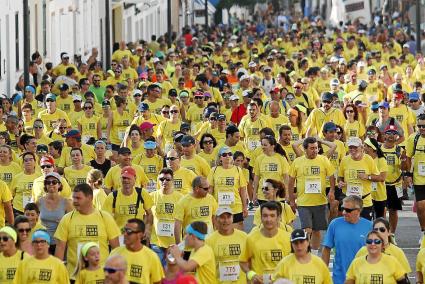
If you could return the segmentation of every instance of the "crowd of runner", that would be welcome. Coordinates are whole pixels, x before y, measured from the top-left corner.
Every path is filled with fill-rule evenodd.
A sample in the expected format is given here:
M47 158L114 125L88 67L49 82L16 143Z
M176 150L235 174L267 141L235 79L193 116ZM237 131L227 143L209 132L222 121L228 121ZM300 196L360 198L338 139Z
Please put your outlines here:
M30 85L25 86L21 79L16 86L17 94L1 98L0 123L0 283L255 283L410 283L409 274L416 271L416 283L423 283L425 270L425 156L425 92L421 89L425 79L425 58L414 50L410 37L394 24L390 29L377 25L368 28L354 22L328 31L320 18L308 19L266 17L267 23L235 22L232 28L214 27L206 34L188 29L168 47L163 37L127 44L122 41L112 55L111 69L105 71L95 48L86 62L72 62L68 53L60 53L61 64L54 66L34 52L30 66ZM421 246L415 267L411 268L403 250L397 246L395 235L398 223L398 214L412 187L421 234ZM243 223L252 211L253 228ZM333 255L332 272L328 267Z

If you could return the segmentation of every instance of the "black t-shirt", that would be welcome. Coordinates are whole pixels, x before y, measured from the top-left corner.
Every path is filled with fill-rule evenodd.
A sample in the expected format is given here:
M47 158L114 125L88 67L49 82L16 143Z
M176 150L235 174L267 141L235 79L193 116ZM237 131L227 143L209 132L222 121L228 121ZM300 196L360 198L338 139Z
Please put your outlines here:
M102 171L104 177L105 177L111 167L111 161L108 159L107 158L103 164L100 164L95 161L96 160L92 160L91 159L90 164L94 169L98 169L98 170Z

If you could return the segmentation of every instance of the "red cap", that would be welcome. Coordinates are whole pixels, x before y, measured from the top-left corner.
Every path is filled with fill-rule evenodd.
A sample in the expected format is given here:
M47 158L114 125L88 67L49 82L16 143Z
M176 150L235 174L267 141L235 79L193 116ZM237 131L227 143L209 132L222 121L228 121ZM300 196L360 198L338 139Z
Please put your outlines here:
M139 125L140 130L145 130L153 128L155 125L148 121L143 122L140 126Z
M121 176L123 177L130 178L135 178L136 176L136 172L134 168L130 166L125 166L127 167L122 168L121 172Z
M386 126L384 130L384 134L386 132L394 132L398 133L398 130L396 125L390 125L390 124Z
M276 87L270 90L272 91L269 92L280 93L280 88L278 87Z
M403 91L399 91L394 93L395 97L397 100L401 100L404 99L404 95Z
M40 165L45 165L47 164L54 165L54 163L55 163L53 158L50 156L43 156L40 161Z
M176 283L179 284L196 284L198 283L196 279L193 275L180 275L177 279Z

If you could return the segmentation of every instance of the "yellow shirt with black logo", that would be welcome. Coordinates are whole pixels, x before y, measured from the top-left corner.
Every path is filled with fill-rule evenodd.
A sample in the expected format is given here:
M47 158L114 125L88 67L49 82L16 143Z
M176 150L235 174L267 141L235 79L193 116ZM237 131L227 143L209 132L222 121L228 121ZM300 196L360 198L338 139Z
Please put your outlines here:
M408 125L414 126L415 119L416 115L415 114L410 108L405 105L401 105L397 107L391 106L389 113L390 117L391 117L395 118L400 125L401 125L405 135L408 135Z
M148 104L149 108L149 110L153 113L158 114L156 115L161 115L161 110L165 104L166 105L170 106L172 105L171 101L167 98L167 99L162 98L158 98L155 102L151 102L148 100L142 101L147 104Z
M174 191L170 194L165 194L160 190L150 193L153 201L152 211L154 219L153 220L154 229L152 230L151 237L151 243L164 248L168 248L170 245L175 244L174 230L175 214L176 208L178 201L184 196L180 192Z
M175 171L174 171L173 175L174 185L174 189L184 195L190 193L192 190L192 182L197 175L192 171L188 169L181 167L179 167L179 169Z
M69 277L64 264L57 258L53 256L49 255L46 259L38 259L33 256L28 257L19 263L15 276L13 283L19 284L24 283L30 284L43 283L69 283Z
M43 175L35 179L33 184L32 191L32 200L33 202L37 202L39 198L45 195L46 194L44 190L44 184L45 176ZM62 190L58 193L64 198L69 199L71 198L72 191L67 181L64 177L61 177Z
M318 134L322 135L322 128L325 123L329 122L333 122L337 125L343 126L345 124L346 120L341 110L335 108L331 108L328 112L324 112L322 108L317 108L312 111L308 118L306 122L306 127L310 127L311 129L311 134L313 135Z
M386 255L390 255L395 257L400 263L402 268L404 269L406 273L408 273L412 272L410 265L406 256L402 249L398 247L391 243L390 243L388 247L386 247L384 252ZM367 247L363 246L357 253L355 257L355 258L362 257L366 256L368 254Z
M181 120L177 121L177 123L173 123L169 120L168 119L163 121L159 124L156 135L157 137L161 136L162 138L162 143L161 147L166 150L164 151L166 152L172 149L173 147L173 142L174 134L179 131L180 131L181 124Z
M98 139L97 131L97 127L100 119L101 118L97 116L93 116L89 118L84 115L77 120L77 123L80 125L82 130L81 133L83 143L87 142L91 136L97 139Z
M247 233L239 230L235 229L231 235L222 235L217 231L214 232L206 239L205 244L211 247L214 253L216 264L216 274L217 282L221 284L243 284L247 283L246 277L239 265L239 257L246 248Z
M3 227L5 224L5 218L4 203L12 201L12 195L10 190L6 183L0 180L0 200L1 204L0 209L0 227Z
M287 160L290 166L293 162L297 157L295 151L293 150L292 143L293 145L292 140L289 145L285 146L281 144L281 145L285 152L288 159Z
M402 279L406 272L401 266L398 260L394 257L386 254L382 254L380 260L376 263L372 264L367 261L365 256L360 257L354 259L349 267L346 276L346 280L350 279L355 281L356 283L373 284L377 282L381 283L390 284L396 284L398 279Z
M61 154L60 159L57 165L59 167L68 167L72 165L71 154L72 147L65 146L62 150ZM82 144L80 148L82 150L83 162L83 163L88 164L92 160L96 159L96 154L93 146L85 144Z
M331 142L335 144L336 144L337 147L331 157L328 157L328 153L330 148L324 144L322 144L323 154L325 156L329 159L335 170L335 178L337 178L339 165L343 157L345 157L346 153L346 148L343 142L339 140L335 140ZM326 187L330 187L329 179L330 178L326 178Z
M239 191L242 187L242 190L246 190L247 182L241 168L234 166L230 167L232 168L224 169L221 165L213 168L208 176L208 181L210 185L213 189L214 196L217 201L219 206L230 206L234 215L242 212L242 204L241 195Z
M289 165L286 158L275 152L272 156L267 156L269 155L262 154L255 159L254 170L254 174L259 177L259 183L257 195L257 198L261 200L265 200L265 198L261 188L263 184L266 179L273 179L283 181L286 174L288 174L289 169Z
M135 164L141 166L144 170L144 172L149 180L147 184L147 190L150 192L155 191L157 188L157 178L159 173L163 167L163 158L160 156L156 154L153 157L149 158L145 155L143 154L138 156L133 160L133 164Z
M216 212L218 205L215 199L212 195L208 194L202 198L196 198L191 195L193 194L188 194L182 197L177 204L175 215L175 219L181 221L183 230L188 225L196 221L200 221L205 222L208 226L208 232L212 232L213 228L212 219Z
M38 118L42 120L44 124L45 131L48 132L52 131L55 125L59 119L65 119L67 123L67 127L71 127L71 122L66 112L63 111L57 108L53 114L48 113L47 109L42 111L38 113Z
M216 277L216 263L213 250L209 245L204 245L196 250L192 250L190 255L189 260L195 261L198 264L195 275L199 283L216 283L217 278Z
M112 111L112 126L110 132L110 142L119 146L124 139L125 132L127 127L130 126L130 123L133 119L132 115L127 111L123 111L122 115L118 113L118 111L114 110L116 111Z
M201 176L207 177L210 172L211 169L208 163L203 158L196 154L190 159L185 159L182 155L180 166L188 169L193 171L196 175Z
M22 172L22 168L18 163L12 162L9 165L5 166L0 165L0 179L6 183L9 187L9 189L13 178L18 174Z
M122 183L121 182L121 173L122 167L121 169L120 165L116 165L112 167L111 167L107 174L105 178L105 184L106 188L111 189L116 189L121 188ZM132 164L131 167L133 167L136 172L136 181L135 186L138 187L144 187L148 184L149 180L144 171L142 167L138 165Z
M383 201L387 200L387 196L385 182L372 182L372 189L371 196L372 194L372 199L376 201ZM375 158L374 160L380 173L384 172L388 172L388 168L387 163L385 157L381 157L383 158Z
M119 228L123 228L127 221L132 218L137 218L143 220L146 210L152 209L153 203L152 198L146 190L142 189L141 194L142 199L139 204L136 204L138 198L136 189L134 189L130 195L124 195L120 189L118 189L114 209L113 204L114 197L112 193L108 195L104 203L102 208L113 216Z
M248 149L249 150L253 150L261 146L260 135L260 130L266 127L270 127L270 123L267 120L260 117L254 121L251 120L251 118L246 119L240 123L239 128L240 133L243 138L245 145Z
M425 185L425 138L420 135L418 141L417 139L416 152L414 149L414 143L415 137L418 133L412 133L408 138L406 144L406 154L408 158L413 158L413 185Z
M272 237L267 237L262 234L260 229L254 228L248 236L246 244L246 250L241 254L240 259L241 262L251 262L251 270L255 271L259 275L263 275L265 274L271 276L280 261L291 252L290 233L279 228L277 234Z
M357 161L353 160L349 155L344 157L340 164L338 172L338 177L343 177L344 181L347 185L343 189L343 191L347 196L352 195L356 195L362 198L364 203L364 207L369 207L373 205L371 196L372 184L371 180L362 180L358 178L358 174L362 173L368 175L379 175L379 171L375 162L368 154L364 154L361 160Z
M164 278L164 274L163 269L161 263L157 254L149 248L145 246L142 247L142 249L136 252L129 251L125 246L123 246L114 249L111 253L111 255L119 255L125 258L127 262L127 280L133 283L156 283L160 282Z
M194 104L190 106L186 113L186 120L190 121L192 126L192 127L196 127L196 125L203 121L203 114L205 106L199 107L198 105Z
M111 215L107 212L94 209L93 212L87 215L80 214L78 211L74 210L64 215L59 224L55 233L54 237L59 240L67 243L67 256L66 254L68 274L72 275L75 269L80 251L83 245L88 242L95 242L99 244L100 252L100 265L103 265L109 254L109 250L108 245L110 240L117 238L121 235L119 228ZM62 284L66 282L58 282Z
M2 253L0 253L0 283L9 284L13 283L13 282L19 263L30 256L26 253L23 253L22 251L18 249L15 253L14 255L8 257L6 256Z
M31 197L33 185L33 181L39 176L39 173L35 173L28 175L23 172L21 172L14 177L10 185L10 190L12 194L13 198L13 208L19 211L23 212L26 205L31 202Z
M71 166L67 167L64 168L64 177L68 182L69 185L72 189L77 185L86 183L87 175L90 170L92 170L92 167L87 165L83 165L83 166L80 170L75 169Z
M270 117L270 121L271 127L274 132L276 137L280 136L279 135L279 129L282 125L286 125L290 122L289 121L286 115L280 115L276 118Z
M363 137L365 134L365 129L364 125L357 120L353 121L355 122L350 122L347 120L344 126L344 132L347 138L347 139L351 137Z
M328 203L326 196L326 178L335 174L335 170L329 159L322 155L317 155L315 159L310 159L305 156L296 158L292 164L289 171L289 175L297 181L297 204L300 206L316 206L326 204Z
M278 265L275 270L272 276L272 279L275 280L282 278L287 279L296 283L313 283L332 284L333 282L328 268L325 264L322 259L315 255L310 254L311 258L308 263L300 263L296 258L295 254L290 254L283 259Z
M401 152L401 148L397 149L398 145L391 148L387 148L383 145L382 144L381 149L386 157L387 167L387 172L386 179L385 181L387 185L401 184L401 173L400 166L401 162L399 157Z
M94 270L90 270L86 269L80 270L76 278L75 284L81 284L102 283L105 279L105 274L102 267L97 268L99 269Z
M206 161L211 168L215 167L217 161L219 148L215 147L212 152L208 154L203 150L202 150L197 154Z
M69 113L74 109L73 98L73 97L68 95L64 98L60 96L57 96L56 99L56 104L57 108L67 113Z

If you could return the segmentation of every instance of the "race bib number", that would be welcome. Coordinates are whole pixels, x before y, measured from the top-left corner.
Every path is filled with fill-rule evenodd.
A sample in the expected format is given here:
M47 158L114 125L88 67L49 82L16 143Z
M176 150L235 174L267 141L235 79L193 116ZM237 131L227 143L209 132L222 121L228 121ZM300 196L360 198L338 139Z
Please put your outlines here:
M265 271L262 276L263 280L263 284L272 284L272 280L271 276L273 272L274 271Z
M349 183L347 186L347 190L346 195L349 196L353 195L361 197L362 195L362 186L361 184Z
M147 190L149 193L153 192L157 190L156 183L154 180L150 180L147 185Z
M218 204L219 206L224 205L230 205L234 203L235 199L235 197L234 192L225 191L223 192L218 192Z
M401 185L397 185L399 186L395 186L396 191L398 199L399 198L403 197L403 189Z
M316 194L321 193L321 180L319 179L306 179L305 184L305 193L308 194Z
M106 130L102 130L101 133L102 139L106 139L107 137L107 135Z
M118 136L119 140L124 140L125 132L126 131L118 131Z
M221 282L228 281L236 281L239 279L240 269L239 263L235 262L220 262L219 265L220 280Z
M82 142L85 144L89 141L90 137L91 136L83 135L82 138Z
M160 220L157 224L157 235L163 237L170 237L174 236L174 224L176 224L172 221L166 220Z
M24 209L26 205L31 202L31 195L25 195L25 193L22 197L22 203Z
M419 162L418 165L418 172L419 176L425 176L425 162Z
M249 150L254 150L260 146L261 144L261 142L259 141L252 140L248 140L248 145L247 145Z
M167 153L171 150L173 149L173 144L172 143L168 143L168 141L165 145L165 149L164 152Z
M377 190L377 183L375 182L371 182L371 185L372 191L376 192Z

